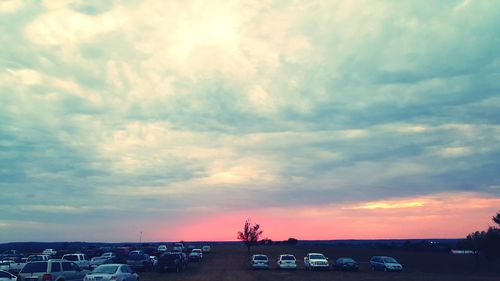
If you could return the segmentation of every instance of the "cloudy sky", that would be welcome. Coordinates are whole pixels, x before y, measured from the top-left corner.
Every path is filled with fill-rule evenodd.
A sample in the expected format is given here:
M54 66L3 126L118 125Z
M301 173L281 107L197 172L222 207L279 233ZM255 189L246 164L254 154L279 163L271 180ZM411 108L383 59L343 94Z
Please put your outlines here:
M247 217L262 225L265 237L277 240L292 237L303 239L462 237L471 231L488 227L492 215L500 209L500 1L211 1L88 1L23 1L1 0L0 13L0 242L23 241L138 241L141 233L144 241L203 240L234 240Z

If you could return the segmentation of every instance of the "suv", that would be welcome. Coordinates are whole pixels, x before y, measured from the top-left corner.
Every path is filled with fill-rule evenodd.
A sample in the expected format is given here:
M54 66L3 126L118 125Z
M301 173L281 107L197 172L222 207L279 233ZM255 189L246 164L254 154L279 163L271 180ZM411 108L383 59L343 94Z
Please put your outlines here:
M65 254L67 255L63 255L62 259L75 262L80 268L86 268L86 269L90 268L90 263L85 254Z
M401 271L403 270L403 266L393 258L392 257L384 256L373 256L370 261L370 265L371 265L373 271L379 270L386 271Z
M135 270L139 270L148 271L153 269L153 263L151 260L149 255L147 254L141 253L143 254L134 253L136 254L131 254L127 257L126 262L126 264L130 266L131 268Z
M269 269L269 261L267 255L261 254L256 254L251 257L250 265L252 269Z
M64 260L48 260L50 261L29 262L25 265L18 275L17 281L82 281L84 277L89 271L87 270L82 270L76 263Z
M156 267L159 272L162 272L168 270L173 270L177 272L179 272L186 268L187 264L187 260L185 258L183 253L178 253L168 252L163 254L158 258L157 267Z

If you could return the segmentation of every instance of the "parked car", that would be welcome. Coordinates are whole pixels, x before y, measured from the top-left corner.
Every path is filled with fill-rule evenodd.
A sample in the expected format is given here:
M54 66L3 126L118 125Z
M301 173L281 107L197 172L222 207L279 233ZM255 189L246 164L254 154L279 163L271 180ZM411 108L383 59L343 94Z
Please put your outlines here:
M184 257L182 253L167 252L163 254L158 258L157 268L157 271L162 272L169 270L173 270L174 271L179 272L185 269L187 265L187 262Z
M357 262L351 258L341 257L343 258L339 258L332 264L332 268L333 270L346 271L358 271L359 267Z
M18 275L17 281L64 281L82 281L84 277L89 271L87 270L82 270L76 263L64 260L50 260L48 261L28 262L23 268Z
M211 252L211 246L209 245L204 245L202 248L202 252L204 253L208 253Z
M28 255L27 262L42 261L47 261L51 258L50 257L49 255L30 255L29 257Z
M115 253L111 252L107 252L103 253L100 257L107 258L111 258L116 257Z
M185 247L183 243L179 242L177 242L173 244L173 248L177 247L181 248L181 251L184 251Z
M159 245L157 249L158 252L166 252L168 249L166 245Z
M8 258L10 259L5 259L1 261L0 262L0 270L8 271L9 272L13 274L17 274L23 268L26 263L20 258L14 259Z
M196 246L194 245L188 245L187 248L187 252L190 253L191 253L192 250L196 248Z
M133 271L128 265L120 264L104 264L106 265L101 265L96 268L91 272L84 277L83 281L139 281L139 275Z
M188 260L198 261L202 261L203 257L203 254L201 249L194 248L191 252L190 251L188 258L190 259Z
M90 259L89 265L90 269L94 269L100 265L105 264L106 261L113 258L102 257L104 256L100 256L98 257L94 257Z
M131 268L135 270L148 271L152 270L153 266L151 265L153 264L151 260L149 255L144 253L142 254L130 254L126 260L126 264L130 266Z
M277 263L277 268L280 269L296 269L297 267L296 263L296 259L294 255L288 254L284 254L280 255L278 260Z
M42 254L44 255L48 255L51 256L58 254L56 253L58 252L53 249L47 249L43 250Z
M371 268L375 271L379 270L384 271L401 271L403 270L403 266L397 261L394 258L386 256L373 256L370 261Z
M85 254L65 254L67 255L63 255L62 259L75 262L80 268L90 269L90 262L87 258Z
M310 270L314 270L319 269L328 270L329 268L329 264L328 260L323 254L319 253L308 253L306 257L304 257L304 263L305 269Z
M8 271L0 270L0 281L15 281L17 277L9 272Z
M251 257L250 265L252 269L269 269L269 261L267 255L261 254L256 254Z

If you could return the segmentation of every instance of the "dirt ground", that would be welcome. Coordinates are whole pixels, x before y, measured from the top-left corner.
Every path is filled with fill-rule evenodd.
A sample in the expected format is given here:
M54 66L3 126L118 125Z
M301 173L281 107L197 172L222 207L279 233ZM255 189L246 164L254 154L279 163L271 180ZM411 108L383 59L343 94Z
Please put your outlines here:
M449 280L460 281L500 281L500 264L484 264L479 270L473 257L462 255L453 255L449 253L421 252L414 252L399 250L352 246L344 247L326 245L322 246L309 246L305 245L291 246L258 246L252 248L252 253L263 253L269 255L271 268L267 270L250 270L248 261L249 255L245 247L236 245L214 246L214 252L206 255L202 262L191 262L186 270L180 273L171 272L163 273L150 272L140 273L141 281L183 280L200 281L218 281L231 280L238 281L257 280L261 281L272 280L283 280L288 281L297 280L318 281L329 280L348 280L370 281L381 280L388 281L392 280L409 281L445 281ZM315 271L311 272L304 270L302 260L307 252L318 252L323 253L332 261L339 257L352 257L360 263L360 272ZM372 255L385 255L392 256L402 263L405 268L404 272L371 272L368 261ZM290 253L295 255L298 261L299 269L290 271L278 270L275 266L278 255L285 253Z

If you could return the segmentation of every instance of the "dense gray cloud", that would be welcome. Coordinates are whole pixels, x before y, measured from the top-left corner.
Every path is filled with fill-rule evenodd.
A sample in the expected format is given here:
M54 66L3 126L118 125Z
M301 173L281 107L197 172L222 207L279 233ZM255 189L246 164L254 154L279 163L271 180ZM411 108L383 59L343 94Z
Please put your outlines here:
M0 6L0 105L0 185L2 192L0 199L0 241L67 239L79 231L78 223L96 225L128 215L124 222L161 219L172 222L196 218L196 210L212 211L352 203L451 192L471 191L498 199L500 195L499 160L500 148L500 37L500 23L496 1L441 1L437 3L366 1L312 1L292 3L266 1L244 4L231 1L215 5L199 0L185 4L180 1L50 1L39 3L4 1ZM28 229L40 231L45 237L19 236ZM66 225L68 232L55 234L51 225ZM112 223L116 229L127 229L122 223ZM101 239L131 239L126 237L107 236Z

